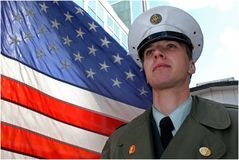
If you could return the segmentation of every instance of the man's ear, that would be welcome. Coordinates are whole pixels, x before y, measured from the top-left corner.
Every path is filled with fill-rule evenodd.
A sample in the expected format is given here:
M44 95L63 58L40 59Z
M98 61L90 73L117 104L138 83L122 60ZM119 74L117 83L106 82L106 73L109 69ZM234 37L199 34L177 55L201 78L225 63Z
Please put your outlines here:
M196 70L195 63L192 59L189 64L189 67L188 72L190 75L194 74Z

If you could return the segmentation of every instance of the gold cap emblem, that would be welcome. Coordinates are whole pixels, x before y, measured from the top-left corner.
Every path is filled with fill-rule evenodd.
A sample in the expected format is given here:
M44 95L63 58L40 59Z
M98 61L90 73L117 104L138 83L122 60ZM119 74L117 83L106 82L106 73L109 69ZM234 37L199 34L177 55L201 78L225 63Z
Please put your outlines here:
M201 147L199 150L200 154L203 156L207 157L211 155L212 154L211 150L207 147Z
M131 145L129 149L129 154L134 154L136 150L136 146L135 145Z
M150 19L151 24L154 24L155 25L160 23L162 19L162 18L160 14L153 14Z

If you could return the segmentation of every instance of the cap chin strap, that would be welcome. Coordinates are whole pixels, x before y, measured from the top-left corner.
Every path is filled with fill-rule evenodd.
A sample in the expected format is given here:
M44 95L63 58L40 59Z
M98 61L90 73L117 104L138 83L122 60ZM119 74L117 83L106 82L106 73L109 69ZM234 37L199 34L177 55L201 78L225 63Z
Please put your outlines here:
M189 46L189 47L192 51L193 47L191 40L184 34L172 31L164 31L162 32L155 33L147 37L141 42L137 48L138 54L139 54L139 58L142 60L144 50L146 46L154 42L161 40L169 40L178 41L184 43Z

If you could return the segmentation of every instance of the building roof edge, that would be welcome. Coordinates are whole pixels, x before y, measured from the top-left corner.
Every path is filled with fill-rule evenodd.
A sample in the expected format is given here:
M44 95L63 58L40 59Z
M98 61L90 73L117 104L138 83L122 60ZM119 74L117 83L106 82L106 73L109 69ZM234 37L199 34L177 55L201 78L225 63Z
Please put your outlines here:
M194 87L190 88L190 92L193 92L205 89L214 87L227 86L232 86L237 85L238 87L238 80L234 80L236 81L225 81L217 82L209 83Z

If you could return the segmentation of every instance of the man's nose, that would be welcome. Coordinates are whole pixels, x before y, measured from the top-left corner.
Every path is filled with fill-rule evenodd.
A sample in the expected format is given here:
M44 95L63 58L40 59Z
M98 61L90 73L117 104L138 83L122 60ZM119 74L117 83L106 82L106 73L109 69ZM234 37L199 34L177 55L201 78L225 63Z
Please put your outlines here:
M159 57L164 59L166 56L163 50L162 52L162 49L158 48L156 49L155 49L154 53L154 57L155 59L159 58Z

